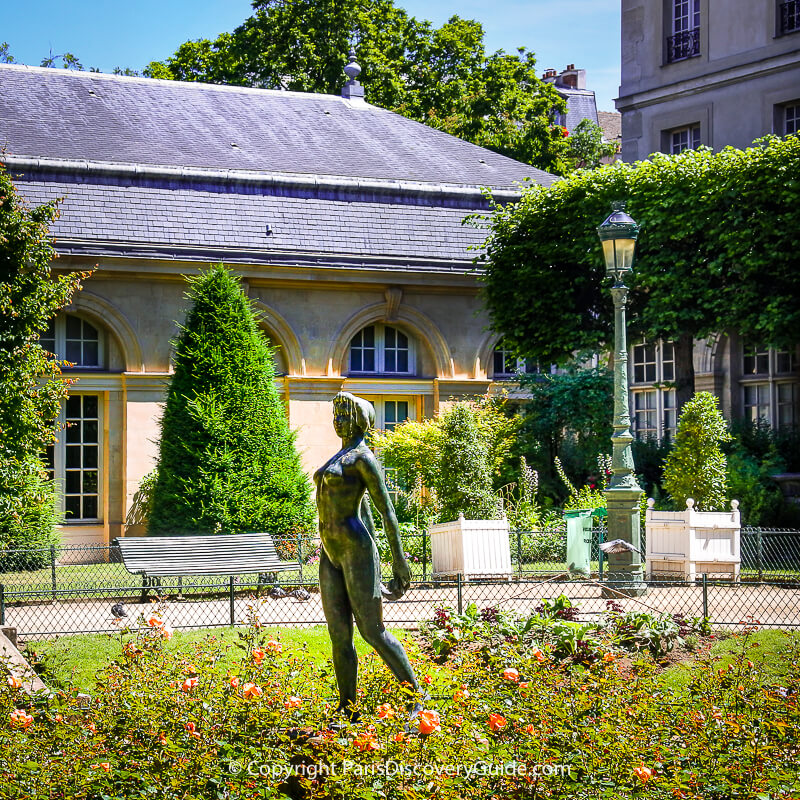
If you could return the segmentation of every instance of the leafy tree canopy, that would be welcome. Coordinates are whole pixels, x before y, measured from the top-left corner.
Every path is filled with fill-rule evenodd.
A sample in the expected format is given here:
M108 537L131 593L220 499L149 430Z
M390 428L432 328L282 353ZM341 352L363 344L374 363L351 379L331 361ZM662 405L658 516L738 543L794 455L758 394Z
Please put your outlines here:
M232 533L260 531L282 534L306 533L313 525L314 517L309 480L304 473L274 380L272 352L238 283L220 264L193 280L189 295L192 305L176 343L175 367L161 424L160 452L148 527L153 533Z
M40 455L55 439L55 420L66 393L66 382L60 379L60 364L39 345L39 338L56 312L68 303L79 284L80 275L74 273L56 276L51 265L56 256L47 228L57 215L55 202L29 209L18 194L6 172L0 166L0 549L11 547L40 547L54 542L56 521L52 484L47 481Z
M566 146L561 127L552 124L553 114L566 106L554 87L538 79L533 54L521 48L515 53L485 53L483 27L476 21L453 17L438 29L426 21L418 21L389 0L255 0L253 14L231 33L221 33L214 42L207 39L185 42L168 60L150 63L144 73L150 77L337 94L341 89L351 41L357 42L357 56L370 102L490 149L550 171L564 171Z
M654 154L650 160L629 164L619 162L594 170L580 170L549 188L530 186L519 203L495 208L484 256L484 296L494 327L520 355L547 363L569 363L575 351L607 349L613 340L613 309L596 228L609 213L612 200L627 200L627 212L641 225L629 310L630 332L669 339L700 337L731 329L768 346L794 346L800 326L800 272L797 268L800 221L800 137L766 137L745 150L727 148L717 154L708 149L688 150L677 156Z

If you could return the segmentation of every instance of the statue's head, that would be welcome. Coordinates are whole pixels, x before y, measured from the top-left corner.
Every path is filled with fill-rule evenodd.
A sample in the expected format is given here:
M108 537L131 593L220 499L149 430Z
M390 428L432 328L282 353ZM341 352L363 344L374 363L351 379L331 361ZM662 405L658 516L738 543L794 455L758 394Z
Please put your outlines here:
M334 416L343 412L348 414L362 434L366 433L374 425L375 419L375 413L372 404L362 398L358 397L346 392L340 392L333 398Z

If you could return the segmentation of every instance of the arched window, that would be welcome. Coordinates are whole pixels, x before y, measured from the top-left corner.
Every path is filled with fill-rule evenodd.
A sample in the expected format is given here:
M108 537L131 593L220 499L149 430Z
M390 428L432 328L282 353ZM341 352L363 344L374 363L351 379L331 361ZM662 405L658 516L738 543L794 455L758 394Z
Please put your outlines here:
M391 326L378 323L364 328L351 339L349 354L349 372L357 374L372 374L381 373L403 375L415 374L415 350L413 340L402 331Z
M492 370L494 378L498 380L511 379L520 373L527 374L540 374L541 372L538 362L532 361L517 357L505 343L502 339L495 347L493 353Z
M104 344L101 332L87 320L72 314L63 314L50 321L47 332L40 339L41 345L60 359L70 362L71 368L90 369L98 369L104 367Z

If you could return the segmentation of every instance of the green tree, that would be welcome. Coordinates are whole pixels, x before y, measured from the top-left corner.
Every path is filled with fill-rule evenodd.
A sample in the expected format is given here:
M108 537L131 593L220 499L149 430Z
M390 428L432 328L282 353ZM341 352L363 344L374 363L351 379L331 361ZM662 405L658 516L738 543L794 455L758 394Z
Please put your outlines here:
M60 363L39 345L39 338L56 312L67 304L79 285L81 275L74 273L56 275L51 267L56 255L47 229L58 214L55 202L30 209L17 193L7 173L0 166L0 549L45 547L56 542L57 519L52 482L48 481L41 459L43 451L54 442L56 432L54 423L69 382L60 378ZM37 567L42 557L32 553L25 562L15 561L14 566Z
M603 137L603 132L599 125L586 117L578 123L574 130L570 132L567 144L567 158L573 169L585 168L592 169L599 167L603 158L610 158L618 152L618 146L612 142L606 142Z
M409 16L391 0L255 0L253 14L231 33L223 33L216 39L184 42L170 59L149 64L144 73L151 77L338 94L342 86L350 43L354 40L370 102L490 149L550 171L563 171L566 146L561 127L552 124L555 112L566 108L555 88L537 77L534 55L521 47L517 53L485 53L483 28L478 22L454 17L439 28Z
M149 520L149 532L161 534L266 531L278 534L306 532L313 526L314 514L310 499L310 484L302 468L286 418L285 409L275 387L272 353L238 281L220 264L192 280L188 297L192 305L176 342L175 367L161 424L160 452Z
M647 161L630 164L619 162L593 170L579 170L551 187L530 186L519 203L496 208L490 220L491 231L481 263L485 264L484 295L493 326L520 355L547 363L569 363L575 351L604 351L613 344L613 309L595 227L608 215L612 200L628 200L628 213L641 224L629 311L630 334L676 341L678 404L682 405L693 393L692 339L732 329L757 342L778 347L794 346L800 326L800 272L797 268L797 233L800 223L800 137L767 137L746 150L728 148L716 154L707 149L688 150L678 156L655 154Z
M400 483L409 487L425 486L429 493L423 500L422 516L443 521L456 519L461 512L468 518L489 518L497 516L499 503L492 486L492 468L499 451L491 449L495 443L504 448L504 437L498 435L498 427L487 421L485 409L463 400L454 404L433 420L408 421L389 431L375 434L374 441L386 466L396 470Z
M709 392L699 392L685 404L679 418L675 439L675 444L665 461L663 485L678 510L684 509L687 497L694 498L696 510L706 511L723 509L727 499L728 481L725 456L721 446L733 439L718 405L718 399Z

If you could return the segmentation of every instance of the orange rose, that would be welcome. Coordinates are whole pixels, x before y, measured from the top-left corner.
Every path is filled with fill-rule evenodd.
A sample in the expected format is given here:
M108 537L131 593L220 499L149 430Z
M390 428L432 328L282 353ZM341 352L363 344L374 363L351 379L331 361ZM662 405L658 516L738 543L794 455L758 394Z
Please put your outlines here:
M536 648L532 652L533 657L539 662L543 662L547 660L546 656L540 649Z
M192 690L197 687L199 683L199 679L196 677L190 677L183 681L181 688L184 692L188 692Z
M172 627L168 625L164 624L161 628L161 634L164 640L168 641L172 639L174 635L174 631Z
M527 734L531 736L535 734L535 727L533 724L529 724L524 726L522 730Z
M493 713L489 715L489 726L491 730L496 732L506 727L507 721L502 715Z
M516 683L519 682L519 673L517 669L512 668L508 668L503 671L503 676L505 680Z
M387 718L391 718L395 715L395 711L389 703L385 703L380 705L377 709L378 717L382 719Z
M101 762L90 765L90 769L101 769L106 772L110 772L111 767L109 762Z
M10 722L12 727L26 729L33 723L33 717L30 715L23 709L16 709L10 713Z
M422 679L423 683L427 684L425 685L429 685L432 683L432 679L430 675L425 675Z
M392 738L394 742L400 743L404 741L405 737L404 733L400 732L399 732L395 734L394 734Z
M263 649L259 648L254 648L252 651L252 657L255 662L260 665L265 657L265 653Z
M366 733L362 733L352 742L355 747L363 752L374 750L378 750L380 746L378 742L372 734Z
M459 689L454 692L453 697L454 701L462 701L467 699L471 696L466 684L463 684Z
M616 656L612 653L610 652L606 652L603 657L603 661L606 662L611 662L615 661Z
M270 639L265 645L267 650L272 653L276 654L282 652L282 644L275 640Z
M185 724L185 728L192 737L200 739L200 734L197 732L195 723L190 721Z
M7 682L10 687L14 689L18 689L22 687L22 682L15 676L12 675L7 678Z
M242 687L242 694L245 699L259 699L263 694L263 690L252 682L247 682Z
M156 627L161 627L164 623L157 614L153 613L146 621L147 625L151 627L151 628Z
M240 684L240 680L238 676L232 676L229 682L231 687L233 688L237 688Z
M634 768L633 771L634 775L636 775L642 783L646 783L653 775L653 770L644 766L643 763L638 767Z
M289 696L284 703L284 707L287 709L296 708L300 707L302 704L302 698L295 696Z
M425 735L428 735L438 731L441 729L441 723L439 713L433 710L422 710L418 716L418 728L419 732Z

